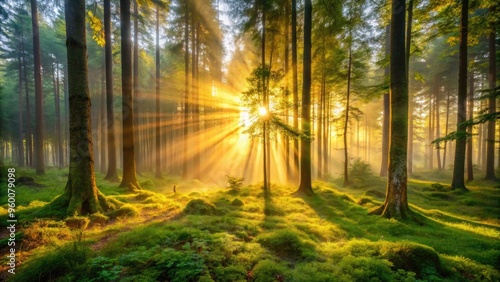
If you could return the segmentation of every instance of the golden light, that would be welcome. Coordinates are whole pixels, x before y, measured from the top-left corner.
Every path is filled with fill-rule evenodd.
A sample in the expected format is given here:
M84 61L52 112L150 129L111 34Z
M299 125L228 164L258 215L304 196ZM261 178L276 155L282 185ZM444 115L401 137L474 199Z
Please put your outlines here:
M264 117L266 116L268 112L266 108L264 107L259 107L258 112L259 110L259 115L263 117Z

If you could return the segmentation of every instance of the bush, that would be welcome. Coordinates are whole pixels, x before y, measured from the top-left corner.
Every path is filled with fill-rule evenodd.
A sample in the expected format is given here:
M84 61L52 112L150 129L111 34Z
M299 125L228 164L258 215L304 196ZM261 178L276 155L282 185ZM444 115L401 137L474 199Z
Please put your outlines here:
M349 180L352 187L372 186L374 181L375 177L372 170L371 165L358 158L349 166Z
M184 209L184 214L197 215L212 215L216 214L216 210L215 206L201 199L195 199L190 201L189 201L185 208Z
M244 179L245 178L242 178L234 176L226 175L226 187L234 190L238 190L242 187Z
M241 199L235 198L231 203L231 205L236 207L240 207L244 205L243 201L239 200Z

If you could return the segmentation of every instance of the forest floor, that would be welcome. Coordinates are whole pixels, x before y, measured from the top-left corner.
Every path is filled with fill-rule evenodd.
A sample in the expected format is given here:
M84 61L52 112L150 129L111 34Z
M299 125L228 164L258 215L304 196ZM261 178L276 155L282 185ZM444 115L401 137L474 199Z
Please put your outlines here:
M121 213L93 216L88 227L81 229L68 227L67 220L46 214L45 205L63 192L68 170L49 169L45 176L36 176L30 171L19 171L17 175L34 177L36 182L46 186L20 186L16 188L16 215L19 220L16 236L16 275L7 273L7 256L2 255L0 280L19 281L308 281L500 281L500 187L498 183L483 181L468 182L469 192L452 191L449 187L450 172L416 172L408 183L408 199L413 213L422 221L423 225L410 221L389 220L378 216L368 215L368 211L382 203L385 191L385 179L365 174L353 176L350 187L342 188L340 180L313 183L314 196L294 196L295 185L272 185L270 198L265 199L260 185L248 185L235 189L212 187L196 180L186 182L173 176L155 180L153 175L145 174L139 179L144 192L128 193L116 184L102 180L103 175L97 174L97 183L101 193L126 203ZM6 224L5 219L1 224L0 249L3 254L8 254ZM7 199L2 192L0 215L7 217ZM172 192L175 184L177 193Z

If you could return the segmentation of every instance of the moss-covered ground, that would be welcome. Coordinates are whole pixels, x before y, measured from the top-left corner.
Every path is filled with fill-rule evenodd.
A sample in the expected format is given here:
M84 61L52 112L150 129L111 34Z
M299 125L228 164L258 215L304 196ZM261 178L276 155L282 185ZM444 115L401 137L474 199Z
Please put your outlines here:
M469 192L456 192L449 189L447 172L420 172L414 175L408 186L408 196L411 209L424 225L409 221L402 222L368 215L368 211L384 201L385 180L374 176L354 179L351 186L343 188L340 181L314 182L315 196L294 196L295 185L272 185L270 198L265 199L259 185L244 186L238 189L212 187L199 181L183 181L174 176L158 180L145 173L140 179L140 185L145 190L132 194L114 184L100 179L104 176L97 174L97 180L100 191L109 197L126 203L121 209L108 214L98 214L83 218L63 218L61 212L44 209L45 205L63 192L68 171L52 169L45 176L39 177L27 171L20 171L19 175L31 176L45 187L19 186L16 190L16 213L19 220L16 246L17 266L15 275L5 273L7 260L6 256L1 257L2 272L0 280L19 281L500 281L500 189L497 183L478 181L468 183ZM0 213L5 219L7 198L2 194ZM3 254L7 252L7 242L3 239L0 245ZM6 221L1 221L0 226L5 230ZM7 238L3 230L1 238Z

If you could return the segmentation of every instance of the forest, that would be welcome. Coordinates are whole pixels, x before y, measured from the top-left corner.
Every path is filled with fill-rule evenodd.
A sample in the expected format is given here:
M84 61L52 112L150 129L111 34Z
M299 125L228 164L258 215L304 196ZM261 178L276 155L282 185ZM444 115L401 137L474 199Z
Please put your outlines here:
M0 0L0 215L0 281L10 281L488 281L500 281L500 90L497 68L500 62L500 8L496 0L119 0L24 1Z

